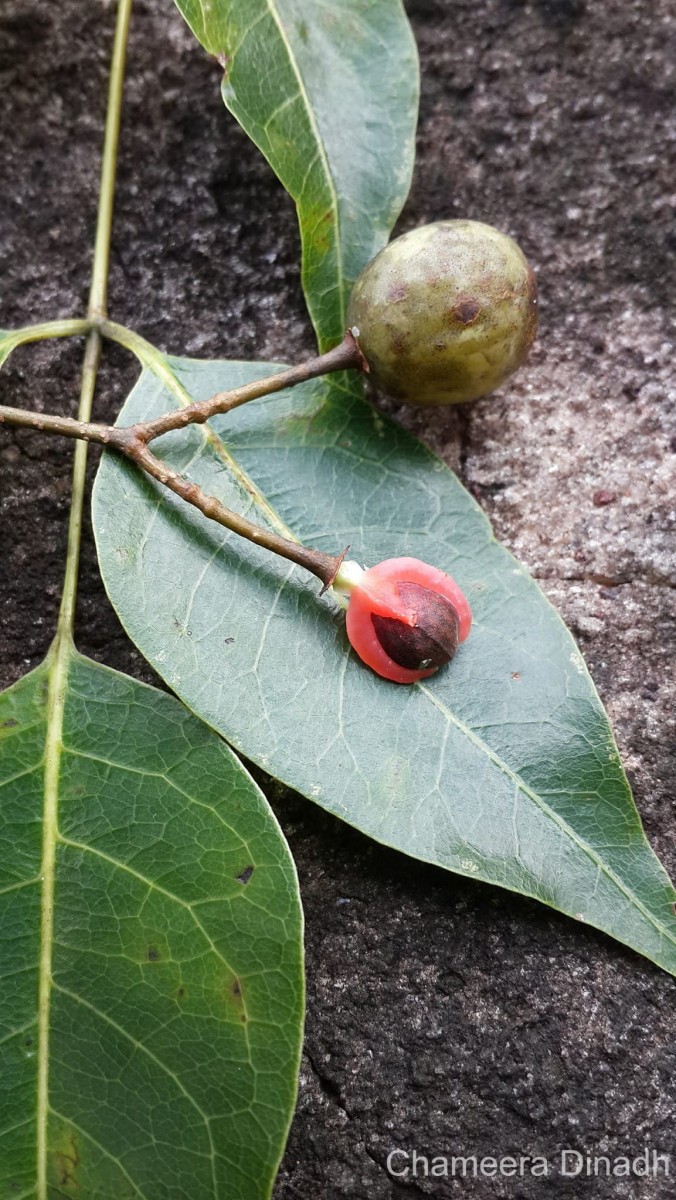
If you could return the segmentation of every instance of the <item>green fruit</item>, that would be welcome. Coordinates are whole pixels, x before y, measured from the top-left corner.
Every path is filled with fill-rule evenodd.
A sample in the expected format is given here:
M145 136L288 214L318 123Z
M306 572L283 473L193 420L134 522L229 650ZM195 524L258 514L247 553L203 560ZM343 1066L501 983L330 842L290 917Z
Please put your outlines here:
M447 220L423 226L395 239L374 258L355 282L348 309L348 323L369 366L374 382L391 396L418 405L452 404L475 399L494 389L522 364L535 336L537 320L537 291L534 275L516 242L489 225L469 220Z

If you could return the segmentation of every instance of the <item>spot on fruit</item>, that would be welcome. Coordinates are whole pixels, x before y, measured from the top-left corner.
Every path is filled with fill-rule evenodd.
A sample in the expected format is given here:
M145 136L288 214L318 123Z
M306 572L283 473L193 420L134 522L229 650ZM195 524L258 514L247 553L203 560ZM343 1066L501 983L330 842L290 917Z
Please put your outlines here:
M397 303L405 299L408 294L408 289L406 285L402 283L395 283L389 288L387 296L388 300L393 303Z
M475 322L481 310L481 304L478 300L471 298L464 298L460 300L451 308L450 313L453 321L464 326L470 326Z

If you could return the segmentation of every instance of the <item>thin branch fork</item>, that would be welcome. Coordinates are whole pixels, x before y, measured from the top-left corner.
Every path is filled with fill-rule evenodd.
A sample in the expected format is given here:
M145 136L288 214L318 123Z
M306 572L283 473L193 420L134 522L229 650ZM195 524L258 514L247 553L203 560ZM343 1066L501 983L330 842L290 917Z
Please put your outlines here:
M137 435L147 443L157 437L174 430L183 428L192 423L203 424L216 415L226 413L250 401L297 385L323 375L339 371L353 369L368 371L366 362L355 338L351 331L347 331L343 341L333 349L304 363L229 391L218 393L205 401L197 402L136 426Z
M368 370L353 333L348 332L340 345L324 354L281 372L167 413L148 421L122 427L110 426L52 414L36 413L0 405L0 423L96 443L120 453L207 517L241 536L305 568L321 580L323 592L332 584L345 557L346 549L338 555L329 555L278 535L238 514L175 471L149 449L149 443L157 437L192 424L203 424L215 415L225 413L250 401L282 390L325 374L348 369Z

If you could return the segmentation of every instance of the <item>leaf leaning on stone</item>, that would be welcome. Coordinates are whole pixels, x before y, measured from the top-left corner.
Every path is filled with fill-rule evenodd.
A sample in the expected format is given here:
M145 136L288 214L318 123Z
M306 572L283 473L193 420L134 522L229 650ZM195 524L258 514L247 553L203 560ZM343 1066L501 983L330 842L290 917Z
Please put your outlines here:
M415 556L449 573L466 593L475 616L472 631L449 667L425 683L402 688L377 677L350 652L341 607L300 570L216 526L111 455L105 456L95 484L93 512L100 565L109 595L133 641L185 703L251 760L377 840L425 861L526 894L605 931L676 974L675 891L646 841L606 716L582 658L567 629L526 571L495 540L481 509L440 460L376 411L336 376L244 406L204 427L192 427L158 441L156 451L227 505L327 551L350 545L350 556L367 565L395 556ZM269 365L171 359L166 362L189 394L197 400L268 373ZM120 414L121 424L154 416L179 403L158 378L146 370Z
M226 105L268 161L297 205L303 248L303 287L321 350L341 340L346 326L346 306L352 284L362 269L386 243L408 193L414 157L419 83L417 51L401 0L341 0L333 5L313 0L214 0L208 6L197 0L176 0L179 9L202 45L225 65L222 93Z
M0 696L0 758L2 998L0 1004L0 1060L5 1110L0 1113L0 1196L72 1196L143 1200L179 1195L189 1200L268 1200L294 1106L303 1014L302 921L295 871L286 844L263 796L227 746L172 698L71 652L64 681L63 728L54 724L53 657ZM53 863L54 903L49 902Z
M14 343L11 331L0 330L0 368L14 348Z

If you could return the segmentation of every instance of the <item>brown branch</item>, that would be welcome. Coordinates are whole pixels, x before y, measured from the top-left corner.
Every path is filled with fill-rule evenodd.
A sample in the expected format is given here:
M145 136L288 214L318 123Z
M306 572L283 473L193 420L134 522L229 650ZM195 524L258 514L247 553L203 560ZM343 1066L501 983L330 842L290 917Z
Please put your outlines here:
M342 343L333 349L306 362L234 389L216 394L206 400L192 404L149 421L139 423L134 427L136 436L147 443L157 437L174 430L181 429L192 423L203 424L215 415L228 412L252 400L266 396L326 374L349 369L368 371L366 362L353 334L348 330Z
M0 425L5 424L14 427L29 428L33 430L106 445L115 445L118 435L123 431L112 426L107 426L52 414L44 414L0 405Z
M148 449L148 442L161 435L196 423L201 424L218 413L225 413L247 402L331 372L350 369L368 370L354 338L349 331L340 346L307 362L233 390L219 393L204 401L192 404L149 421L121 427L107 426L52 414L42 414L0 405L0 424L26 428L100 444L120 453L207 517L243 537L299 565L319 578L324 592L332 583L343 561L347 548L337 555L330 555L282 537L252 522L232 510L175 471Z
M197 508L208 518L254 543L260 545L282 557L303 567L322 581L322 593L331 585L344 559L347 547L338 556L330 555L282 537L256 524L225 506L216 498L207 494L196 484L188 480L155 456L142 439L131 436L119 449L142 469L185 501Z

